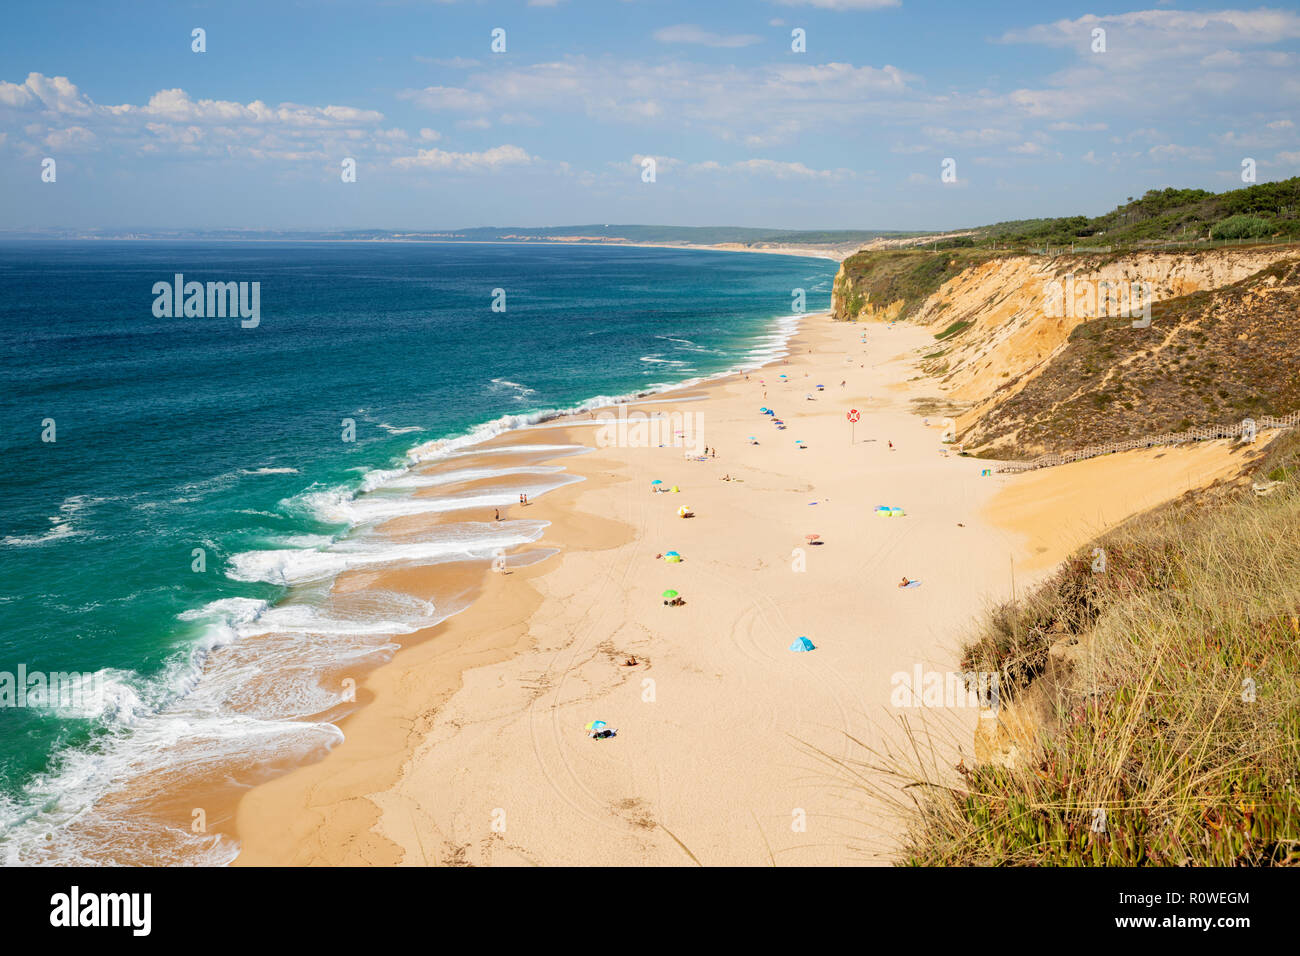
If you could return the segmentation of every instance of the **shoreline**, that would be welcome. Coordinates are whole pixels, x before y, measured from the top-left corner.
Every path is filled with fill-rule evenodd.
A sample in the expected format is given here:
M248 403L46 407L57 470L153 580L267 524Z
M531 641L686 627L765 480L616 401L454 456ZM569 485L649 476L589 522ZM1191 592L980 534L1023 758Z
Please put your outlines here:
M516 593L531 579L547 574L553 565L549 559L505 575L484 573L468 606L432 627L395 638L404 668L434 666L447 656L456 659L453 669L440 671L433 688L423 687L420 701L396 702L402 679L389 680L385 671L398 661L398 655L361 673L355 705L334 722L343 733L343 740L316 760L290 763L260 772L263 779L220 801L219 820L234 821L247 798L295 773L320 766L350 740L364 740L353 760L390 765L396 753L373 741L371 726L383 724L386 735L421 707L439 706L464 686L465 672L516 658L526 646L527 619L544 597L531 587L522 595L503 600L509 578ZM775 317L773 335L781 334L783 323L798 319L776 348L782 354L711 375L615 397L607 404L560 411L530 424L510 428L458 448L460 452L490 456L502 443L512 448L511 461L517 460L515 450L527 445L583 445L582 435L591 431L576 417L590 411L661 404L667 396L686 403L706 400L697 390L776 365L788 357L803 320L815 316L829 318L830 312ZM609 485L613 476L595 476L583 470L581 480L553 489L528 506L527 518L549 522L540 540L515 548L516 552L538 547L560 551L596 551L632 537L632 527L585 514L580 523L572 512L583 487ZM297 841L278 839L278 825L259 832L258 840L269 846L250 853L237 823L232 833L241 847L231 865L274 865L297 849ZM431 566L380 570L386 587L395 583L409 594L418 594L443 575L441 567ZM353 863L396 863L401 857L371 845ZM570 465L570 453L539 453L529 457L530 464ZM486 516L457 510L457 521L478 520ZM355 572L343 572L334 583L346 589ZM346 816L349 839L354 838L357 817ZM381 532L402 519L380 525ZM473 439L472 432L451 441ZM388 766L393 783L400 776ZM409 759L412 748L401 751ZM461 468L466 462L451 458Z
M446 239L342 239L223 237L156 237L124 236L102 237L96 236L57 237L23 236L0 240L18 242L171 242L214 243L243 242L339 244L394 243L464 245L515 245L572 247L576 246L644 248L670 248L687 250L776 254L798 257L827 259L841 263L853 251L843 255L829 247L804 247L794 246L768 249L737 246L730 244L640 243L611 240L605 241L567 242L553 240L468 240Z
M469 609L441 624L366 677L365 688L371 703L342 720L345 739L320 761L295 769L249 791L238 804L235 830L242 848L236 864L414 862L413 856L428 860L426 827L400 823L404 797L397 792L423 739L416 726L432 730L439 714L458 693L471 691L482 674L522 666L521 659L540 645L536 635L528 636L539 610L548 606L541 589L578 555L594 555L637 542L632 524L614 517L619 530L596 533L587 528L609 509L587 506L592 497L607 496L634 482L622 470L621 456L604 449L563 462L585 480L541 497L530 516L553 521L539 544L561 547L561 553L522 574L490 576L482 595ZM742 385L745 373L731 373L708 382L664 391L642 405L673 405L675 391L705 391L705 401L688 407L698 411L716 397L713 393ZM545 432L546 441L583 442L584 429L569 430L552 423L497 435L494 442ZM789 340L791 352L808 347L809 324L835 325L855 336L862 325L830 322L829 315L807 316ZM660 847L661 862L684 862L680 848ZM414 674L421 674L422 691L399 703ZM433 857L445 862L455 856L444 837ZM762 367L773 376L794 355ZM377 831L408 830L396 841ZM308 822L284 828L284 819ZM864 326L889 337L882 326ZM527 853L513 862L528 862ZM640 498L640 486L629 491Z
M950 672L961 640L982 610L1041 578L1068 552L1133 512L1114 505L1086 517L1119 466L1147 477L1142 508L1164 501L1173 473L1195 485L1226 473L1226 450L1201 447L1199 463L1175 453L1150 474L1133 457L1113 456L1090 465L1083 491L1071 465L1023 482L1018 475L979 479L982 461L949 455L907 402L919 389L907 381L916 352L930 337L926 329L835 321L807 315L788 341L789 354L754 373L734 373L637 402L643 409L705 416L704 444L723 443L721 458L688 462L677 447L607 447L555 461L581 478L510 514L551 521L537 545L560 551L530 567L487 578L471 607L426 632L357 683L369 702L340 721L345 739L321 758L247 790L234 810L240 865L773 865L844 865L885 861L899 831L879 806L866 811L825 760L854 760L850 737L882 748L898 742L898 721L938 717L937 744L951 754L969 751L975 712L901 712L890 709L893 680L917 667ZM570 420L505 432L477 449L487 456L497 444L593 444L591 428ZM436 587L437 567L372 573L357 586L403 587L418 595ZM779 404L790 425L784 433L756 414L758 404ZM595 718L620 729L611 741L591 741L581 728ZM665 584L682 588L688 606L666 610L656 595ZM785 646L804 633L818 646L813 654L791 655ZM840 405L849 403L862 411L850 444ZM681 496L650 494L654 475L682 486ZM906 518L875 518L876 503L904 504ZM684 563L665 567L653 554L680 547ZM897 590L898 574L920 575L919 591ZM699 517L683 523L674 514L679 502L689 503ZM812 548L801 539L814 522L825 543ZM1037 539L1033 529L1054 523L1059 533Z

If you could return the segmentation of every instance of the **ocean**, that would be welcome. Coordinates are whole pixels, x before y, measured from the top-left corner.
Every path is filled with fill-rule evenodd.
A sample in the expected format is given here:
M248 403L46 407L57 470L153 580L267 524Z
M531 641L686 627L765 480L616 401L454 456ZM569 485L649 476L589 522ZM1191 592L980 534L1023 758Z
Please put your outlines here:
M678 249L510 244L84 241L0 243L0 440L8 469L0 512L0 862L9 863L143 863L130 848L148 844L151 862L222 863L236 855L232 840L135 816L132 807L231 765L307 761L338 741L339 699L316 680L327 665L391 655L395 637L429 627L461 609L394 593L348 602L330 594L330 583L342 570L476 558L545 538L545 522L455 523L399 541L374 536L372 526L393 516L510 504L490 488L438 497L416 465L466 454L484 439L570 411L603 406L680 383L760 365L780 355L794 323L792 290L805 289L807 311L828 309L835 263L813 258ZM573 479L560 468L522 458L519 468L476 469L471 457L453 478L525 477L534 497ZM216 312L201 294L188 312L161 285L242 282L246 312Z

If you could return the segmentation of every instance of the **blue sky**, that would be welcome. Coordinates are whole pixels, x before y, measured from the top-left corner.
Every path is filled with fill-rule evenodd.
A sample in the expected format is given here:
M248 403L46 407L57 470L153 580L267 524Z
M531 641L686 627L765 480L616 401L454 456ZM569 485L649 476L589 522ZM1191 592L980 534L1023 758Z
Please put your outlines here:
M1097 214L1151 187L1190 186L1219 190L1241 186L1241 160L1254 159L1259 182L1300 174L1300 14L1295 9L1214 5L925 2L914 0L407 0L377 4L216 0L210 3L11 4L0 46L0 228L419 228L607 222L800 228L933 229L1044 215ZM341 183L340 163L356 160L357 182ZM194 27L206 30L206 53L190 50ZM505 29L506 53L491 52L491 31ZM42 159L56 161L56 182L41 182ZM943 159L956 160L956 182L941 181ZM655 159L656 181L642 182L643 158ZM806 32L806 53L790 49L795 28Z

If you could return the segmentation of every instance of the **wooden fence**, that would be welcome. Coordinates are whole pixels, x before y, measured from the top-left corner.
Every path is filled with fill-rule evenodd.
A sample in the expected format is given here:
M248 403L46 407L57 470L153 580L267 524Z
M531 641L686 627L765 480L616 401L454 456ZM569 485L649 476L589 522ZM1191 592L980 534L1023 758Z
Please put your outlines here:
M1044 468L1133 449L1182 444L1186 442L1241 437L1249 422L1253 422L1256 431L1281 428L1291 428L1300 425L1300 411L1282 417L1264 416L1230 425L1197 426L1182 432L1140 437L1099 445L1089 446L1072 452L1045 454L1031 460L1002 462L996 469L999 473L1015 473Z

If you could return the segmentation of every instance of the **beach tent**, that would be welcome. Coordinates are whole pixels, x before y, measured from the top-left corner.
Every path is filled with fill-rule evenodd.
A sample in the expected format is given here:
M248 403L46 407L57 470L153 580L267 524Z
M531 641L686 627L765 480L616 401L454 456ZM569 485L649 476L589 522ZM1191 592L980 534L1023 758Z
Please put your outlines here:
M789 650L793 652L807 652L815 649L815 645L805 636L800 636L790 645Z
M683 506L677 510L677 514L682 517L686 517L691 512L691 508L688 506Z
M678 556L669 555L664 557L665 563L680 563L682 559Z

